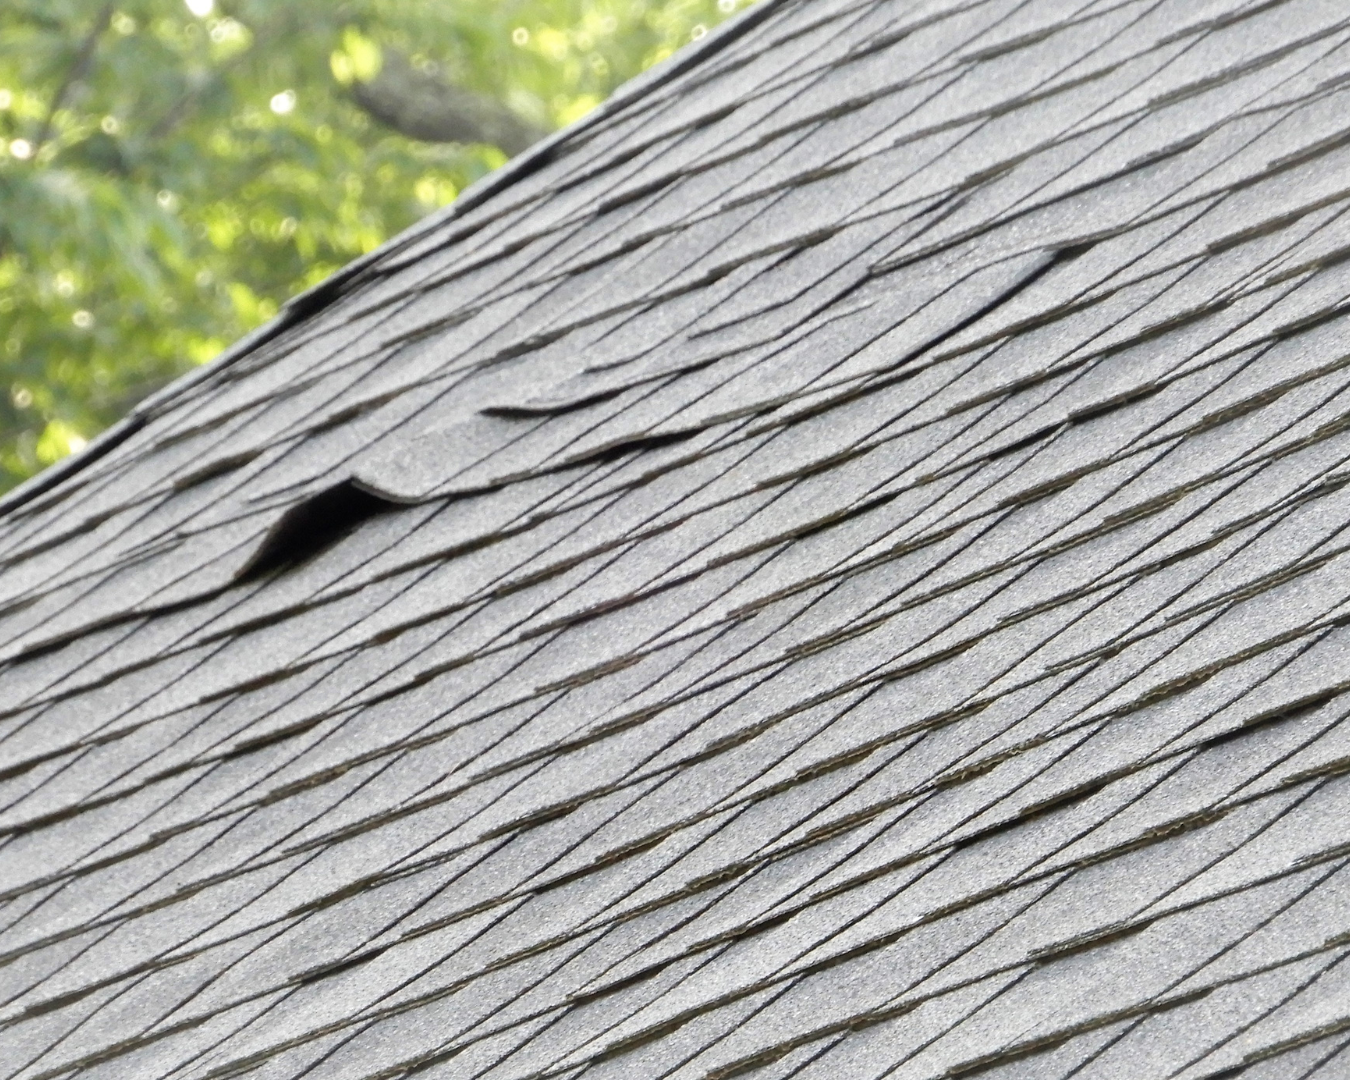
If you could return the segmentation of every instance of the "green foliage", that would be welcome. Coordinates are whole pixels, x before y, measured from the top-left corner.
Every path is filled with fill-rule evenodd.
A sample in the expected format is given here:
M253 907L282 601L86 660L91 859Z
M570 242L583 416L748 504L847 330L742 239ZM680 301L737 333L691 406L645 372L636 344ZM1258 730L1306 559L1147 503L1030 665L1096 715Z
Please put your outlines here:
M0 489L77 448L141 397L274 314L282 301L387 239L505 160L496 147L420 144L378 125L355 104L347 87L377 76L387 50L396 49L422 71L496 98L539 127L552 128L580 118L625 80L703 32L744 0L120 0L6 0L0 7Z

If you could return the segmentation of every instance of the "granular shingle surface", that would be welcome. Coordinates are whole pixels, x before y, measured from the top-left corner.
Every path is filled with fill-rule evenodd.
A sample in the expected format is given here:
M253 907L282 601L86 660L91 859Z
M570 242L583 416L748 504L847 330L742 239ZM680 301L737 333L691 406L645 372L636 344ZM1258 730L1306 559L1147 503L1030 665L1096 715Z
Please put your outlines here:
M221 360L151 399L88 451L0 503L0 1074L7 1080L395 1080L935 1080L1219 1080L1350 1076L1350 78L1350 11L1343 0L767 0L315 293Z

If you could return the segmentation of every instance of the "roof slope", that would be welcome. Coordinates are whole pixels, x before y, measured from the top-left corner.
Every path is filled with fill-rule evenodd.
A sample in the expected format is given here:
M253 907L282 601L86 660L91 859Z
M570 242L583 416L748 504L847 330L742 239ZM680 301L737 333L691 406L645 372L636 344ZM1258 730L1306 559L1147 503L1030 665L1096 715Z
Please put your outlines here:
M288 320L155 400L91 454L11 500L0 524L0 1071L6 1078L725 1078L1299 1077L1350 1072L1350 723L1350 120L1350 18L1343 0L785 0L756 14L293 311Z

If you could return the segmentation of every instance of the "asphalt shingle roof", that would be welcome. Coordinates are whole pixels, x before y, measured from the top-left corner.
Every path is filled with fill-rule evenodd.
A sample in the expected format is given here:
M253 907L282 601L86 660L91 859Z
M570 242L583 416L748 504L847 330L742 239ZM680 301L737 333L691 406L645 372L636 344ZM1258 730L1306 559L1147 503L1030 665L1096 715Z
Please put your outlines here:
M1296 1078L1350 1073L1350 207L1350 13L1340 0L767 0L433 219L291 307L280 322L145 404L87 453L6 499L0 519L0 1073L6 1078L665 1080Z

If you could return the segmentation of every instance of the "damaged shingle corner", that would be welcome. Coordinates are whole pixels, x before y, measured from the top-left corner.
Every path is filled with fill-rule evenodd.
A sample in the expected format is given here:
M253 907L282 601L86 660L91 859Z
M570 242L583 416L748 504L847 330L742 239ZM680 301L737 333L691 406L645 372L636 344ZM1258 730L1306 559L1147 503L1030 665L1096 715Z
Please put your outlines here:
M254 553L236 575L238 581L251 581L304 562L334 545L371 518L394 509L396 505L349 480L345 480L308 496L288 509L270 529Z

